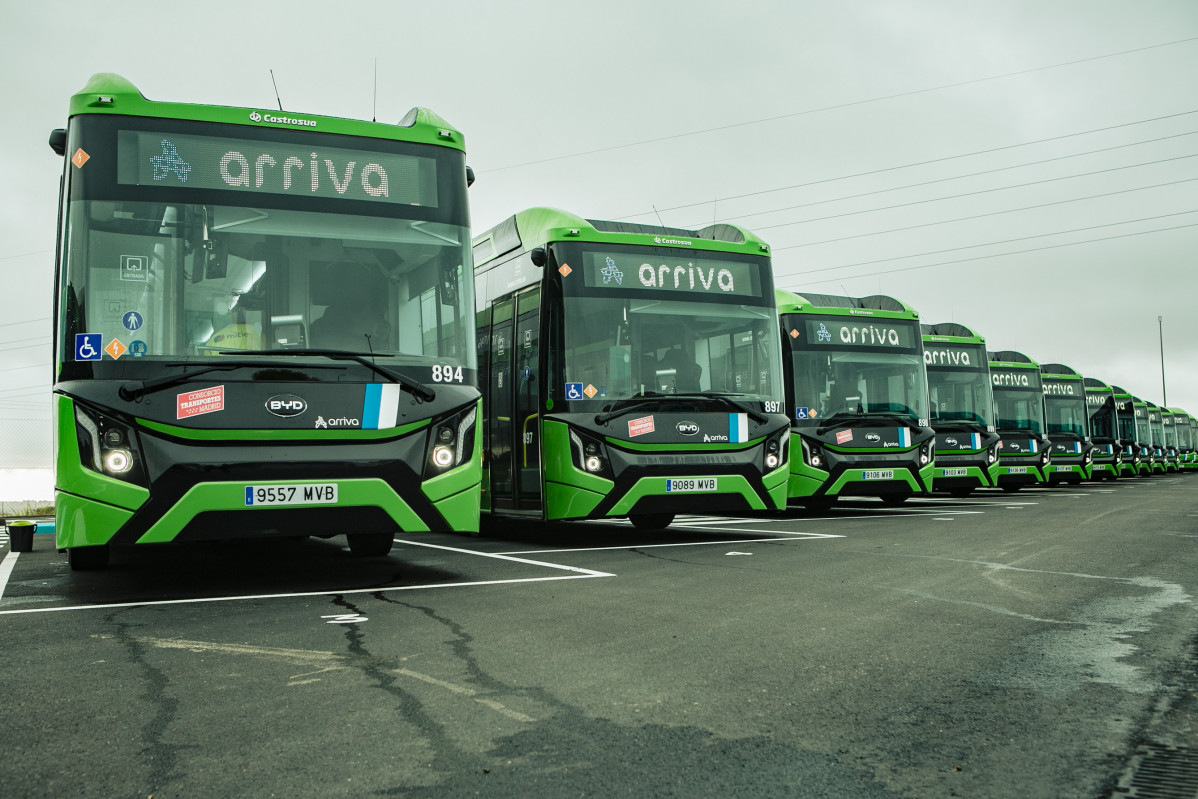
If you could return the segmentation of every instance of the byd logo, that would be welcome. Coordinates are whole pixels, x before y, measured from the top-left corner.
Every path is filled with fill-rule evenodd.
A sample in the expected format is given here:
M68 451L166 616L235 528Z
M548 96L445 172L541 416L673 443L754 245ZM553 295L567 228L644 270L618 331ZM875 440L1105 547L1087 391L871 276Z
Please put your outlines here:
M681 435L690 436L697 434L700 429L697 424L689 421L681 421L676 424L676 429Z
M293 417L304 413L308 407L306 401L298 396L286 394L272 396L266 400L265 407L272 414L281 417Z

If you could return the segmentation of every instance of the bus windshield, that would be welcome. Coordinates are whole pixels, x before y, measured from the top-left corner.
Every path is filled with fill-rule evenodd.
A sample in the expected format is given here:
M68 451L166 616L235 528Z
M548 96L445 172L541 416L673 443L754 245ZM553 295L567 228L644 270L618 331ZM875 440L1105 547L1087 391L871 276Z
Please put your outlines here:
M1057 433L1085 437L1087 433L1087 411L1084 386L1081 380L1068 380L1052 379L1044 383L1044 396L1046 428L1049 434Z
M925 359L930 402L932 427L936 427L937 422L964 422L982 426L992 430L995 424L991 388L984 348L980 346L968 347L953 345L954 350L971 353L971 358L958 357L953 366L939 365L940 359L929 360L928 354L935 354L925 343Z
M310 160L286 155L298 145L195 134L227 130L232 126L147 120L153 132L125 130L133 121L90 120L80 135L98 149L117 140L117 164L108 171L84 169L72 181L64 250L63 308L60 325L65 361L115 359L151 371L156 363L228 358L239 351L333 349L407 363L474 368L474 304L467 222L462 211L453 210L444 181L437 182L442 155L417 155L423 145L404 145L342 136L312 140ZM320 145L335 140L340 149ZM105 355L90 357L98 346Z
M566 394L568 400L605 402L641 394L667 395L705 393L745 395L747 399L780 404L783 398L781 359L768 259L650 247L599 245L594 249L555 245L556 263L563 265L573 262L584 274L571 276L562 265L563 320L563 372L555 382L579 388ZM675 286L674 268L682 269Z
M1113 394L1102 392L1092 392L1088 391L1086 396L1089 413L1089 426L1092 436L1096 439L1113 439L1123 437L1116 435L1116 424L1115 403Z

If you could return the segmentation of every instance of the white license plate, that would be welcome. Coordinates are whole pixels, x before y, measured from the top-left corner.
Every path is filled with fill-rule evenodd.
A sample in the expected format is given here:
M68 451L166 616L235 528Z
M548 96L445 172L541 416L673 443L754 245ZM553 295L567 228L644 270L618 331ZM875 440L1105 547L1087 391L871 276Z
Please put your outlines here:
M681 479L666 479L666 488L667 492L713 492L718 490L718 478L683 478Z
M337 503L338 485L334 484L302 484L245 486L245 507L290 505L333 504Z
M941 477L960 477L967 476L968 472L967 468L945 468L941 470Z
M1008 467L1008 474L1026 474L1029 467L1023 466L1014 466L1012 467Z
M879 480L894 479L894 470L865 470L863 473L863 480Z
M1093 464L1093 471L1107 471L1107 464Z
M1070 472L1074 469L1070 466L1063 466L1059 465L1055 467L1055 471L1059 473L1060 472Z

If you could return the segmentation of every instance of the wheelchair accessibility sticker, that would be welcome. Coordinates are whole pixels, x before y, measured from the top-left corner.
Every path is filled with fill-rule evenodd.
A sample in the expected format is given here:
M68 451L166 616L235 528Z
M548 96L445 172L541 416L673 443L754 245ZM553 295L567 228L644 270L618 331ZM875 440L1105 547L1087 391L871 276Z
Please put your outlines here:
M581 400L583 397L583 384L580 382L567 382L565 385L565 400Z
M90 361L102 359L102 334L98 333L80 333L75 335L75 361Z

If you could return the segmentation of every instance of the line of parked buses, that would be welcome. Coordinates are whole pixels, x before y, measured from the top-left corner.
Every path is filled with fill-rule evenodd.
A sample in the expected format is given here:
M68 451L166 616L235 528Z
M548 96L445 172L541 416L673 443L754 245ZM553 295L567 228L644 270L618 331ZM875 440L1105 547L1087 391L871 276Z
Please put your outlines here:
M292 113L150 101L119 75L99 74L71 99L68 127L51 132L50 147L64 158L55 281L54 431L56 536L73 569L101 568L113 547L200 540L344 534L357 555L385 555L398 532L478 531L481 519L629 519L637 528L663 528L679 513L738 513L826 507L843 495L876 495L892 505L939 488L961 496L975 490L1172 472L1195 468L1196 422L1184 410L1160 408L1061 364L1039 364L1015 351L988 352L983 337L959 324L922 325L914 309L888 296L848 297L775 290L769 245L747 229L721 223L697 230L589 219L551 208L529 208L471 239L466 191L473 179L460 133L428 109L414 109L396 125Z

